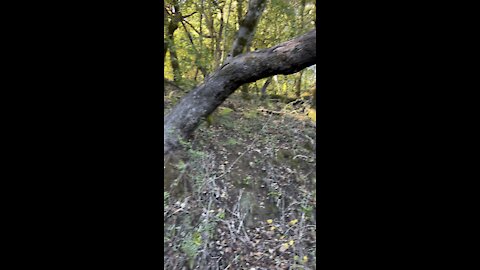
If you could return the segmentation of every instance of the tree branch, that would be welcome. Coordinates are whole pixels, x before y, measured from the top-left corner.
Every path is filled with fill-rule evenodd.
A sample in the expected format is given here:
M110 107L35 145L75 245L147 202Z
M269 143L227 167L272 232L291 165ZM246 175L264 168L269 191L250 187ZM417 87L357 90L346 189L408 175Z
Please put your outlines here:
M199 35L205 38L212 38L214 37L210 35L206 35L201 33L196 29L195 28L193 25L186 20L182 20L186 23Z
M292 74L316 63L316 30L313 30L301 36L268 49L264 49L239 55L235 57L218 69L201 84L194 89L181 100L164 118L164 155L179 147L179 141L189 137L198 126L203 118L207 116L215 110L224 100L243 84L253 82L257 80L279 74Z

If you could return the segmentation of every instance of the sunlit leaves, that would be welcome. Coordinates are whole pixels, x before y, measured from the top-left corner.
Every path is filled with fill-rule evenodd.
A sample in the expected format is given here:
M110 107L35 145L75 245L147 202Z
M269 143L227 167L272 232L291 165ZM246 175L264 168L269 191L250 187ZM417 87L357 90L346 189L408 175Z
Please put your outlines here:
M238 0L208 1L180 0L166 0L164 5L171 13L174 5L178 4L181 14L186 17L175 32L173 38L181 72L181 83L192 87L204 81L204 71L209 74L216 69L231 49L238 29L238 15L237 10ZM250 50L263 49L293 38L311 29L315 18L315 0L270 0L260 19ZM296 75L283 76L279 81L272 82L267 89L267 94L274 94L294 96L296 92L295 81ZM309 70L305 69L302 77L301 92L308 92L311 86L315 84L315 74ZM170 55L167 51L164 66L164 77L173 81L173 73L170 63ZM241 14L245 15L248 5L248 0L243 0L242 10ZM223 12L223 27L221 28L221 16ZM299 19L302 14L304 19ZM259 81L259 85L264 83Z
M316 122L316 110L314 109L309 109L308 113L308 117L313 121Z

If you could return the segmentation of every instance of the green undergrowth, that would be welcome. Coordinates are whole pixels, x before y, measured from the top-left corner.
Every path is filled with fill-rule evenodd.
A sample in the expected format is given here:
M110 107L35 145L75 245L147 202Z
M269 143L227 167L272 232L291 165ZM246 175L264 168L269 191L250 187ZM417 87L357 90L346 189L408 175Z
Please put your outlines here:
M286 103L256 100L245 100L235 94L227 100L232 106L223 106L215 112L215 120L210 124L206 121L197 129L193 141L182 141L184 150L170 155L164 163L164 236L164 249L165 269L182 269L182 267L204 269L251 269L315 269L316 232L316 155L315 123L296 108L287 107Z

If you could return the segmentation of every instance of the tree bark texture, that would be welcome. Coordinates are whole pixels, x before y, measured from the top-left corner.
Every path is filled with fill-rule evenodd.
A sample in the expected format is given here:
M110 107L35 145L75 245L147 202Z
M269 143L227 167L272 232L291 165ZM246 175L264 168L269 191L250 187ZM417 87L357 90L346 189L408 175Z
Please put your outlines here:
M233 58L217 70L201 84L196 87L179 102L164 118L164 155L179 147L180 140L188 138L198 126L203 118L204 118L214 111L224 100L243 84L252 82L278 74L292 74L316 63L316 30L313 30L301 36L270 48L246 53Z
M174 32L178 29L178 25L181 20L182 20L182 16L180 12L180 8L177 1L174 1L174 5L173 5L175 12L168 11L166 7L164 7L164 23L168 22L167 31L166 36L167 34L167 38L164 41L164 53L163 58L165 62L165 59L166 53L170 46L170 41L173 41L174 37Z
M239 11L239 29L236 38L233 43L232 52L229 54L233 57L243 53L244 52L249 52L251 44L255 34L258 23L262 14L266 7L266 0L250 0L247 12L244 18L240 18L241 11ZM248 97L248 85L244 84L241 90L245 98Z
M248 44L252 44L251 43L255 34L255 31L261 16L266 6L266 0L250 0L248 10L246 15L241 21L237 36L233 44L233 47L231 53L232 56L236 56L244 52Z

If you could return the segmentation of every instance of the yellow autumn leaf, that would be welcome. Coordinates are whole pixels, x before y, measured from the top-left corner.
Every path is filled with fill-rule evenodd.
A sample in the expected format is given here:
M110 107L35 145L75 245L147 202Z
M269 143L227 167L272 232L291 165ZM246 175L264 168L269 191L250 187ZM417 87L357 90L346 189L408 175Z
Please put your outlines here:
M310 119L315 122L316 122L316 110L314 109L309 109L308 114L307 114Z
M298 222L298 219L295 219L289 222L289 224L293 226L294 225Z
M306 256L304 256L303 259L304 262L308 262L308 257Z
M313 94L310 92L305 92L301 93L301 97L303 98L306 97L309 97Z
M293 246L294 244L294 240L290 240L289 243L290 246Z
M266 222L269 224L270 224L274 221L272 219L268 219Z
M271 226L270 229L272 231L276 229L276 227L275 226Z

